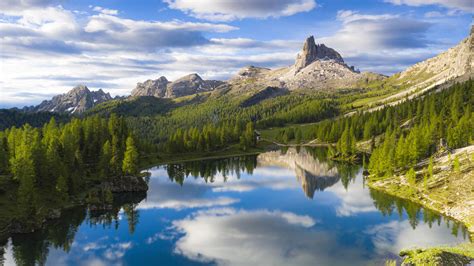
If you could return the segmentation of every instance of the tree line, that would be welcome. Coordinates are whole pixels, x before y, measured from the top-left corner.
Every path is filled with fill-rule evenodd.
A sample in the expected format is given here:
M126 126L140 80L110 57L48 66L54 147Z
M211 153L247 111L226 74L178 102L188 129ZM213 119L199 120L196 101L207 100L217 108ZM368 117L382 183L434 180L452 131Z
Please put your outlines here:
M202 128L194 127L187 129L179 129L170 136L166 144L166 149L168 153L187 152L204 152L215 151L238 143L240 148L245 151L256 146L256 137L254 125L252 122L245 123L241 121L233 121L227 122L217 126L211 124L205 124Z
M474 83L472 79L460 84L454 84L449 88L439 92L427 94L415 99L407 99L402 103L395 106L388 106L374 112L359 112L354 115L335 120L326 120L314 125L311 130L312 134L309 138L314 138L322 142L337 144L336 153L346 156L356 153L355 145L357 141L367 141L373 152L372 159L372 166L385 172L403 165L412 165L421 159L432 154L441 138L445 140L449 148L456 148L465 146L472 142L474 131L472 109L474 105ZM385 140L376 151L376 137ZM376 163L379 158L389 158L390 162Z
M2 185L12 183L18 184L18 201L21 206L29 206L33 212L35 198L40 190L42 195L48 195L60 201L66 201L71 197L81 192L91 184L128 175L136 175L138 171L139 152L134 139L123 118L113 115L108 119L95 116L82 119L73 118L68 124L58 124L54 117L41 128L34 128L28 124L20 128L13 127L4 131L0 131L0 180Z
M369 171L377 176L391 175L395 170L410 170L408 176L414 176L413 168L420 160L431 156L440 148L455 149L466 146L473 142L474 138L474 116L472 113L472 106L474 106L474 84L471 80L462 84L457 84L449 89L438 93L427 95L421 99L411 101L411 104L416 108L413 116L408 116L405 123L410 125L406 128L398 126L388 128L384 136L384 140L379 147L375 148L370 159Z

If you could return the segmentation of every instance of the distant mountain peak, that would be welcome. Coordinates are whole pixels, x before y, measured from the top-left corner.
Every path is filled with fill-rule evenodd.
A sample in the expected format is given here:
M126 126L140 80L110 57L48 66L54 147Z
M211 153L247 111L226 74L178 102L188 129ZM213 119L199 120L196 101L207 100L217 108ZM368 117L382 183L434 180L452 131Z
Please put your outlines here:
M295 68L296 72L300 72L299 71L312 63L317 60L333 60L338 63L345 64L343 58L338 52L333 49L328 47L323 44L316 44L315 41L314 36L310 36L305 40L302 51L297 55L295 64Z
M225 82L213 80L203 80L197 73L193 73L182 77L172 82L169 81L163 76L156 80L148 80L142 83L138 83L131 93L132 96L152 96L160 98L173 98L195 94L200 92L209 91L213 90Z
M86 85L80 84L76 86L73 89L68 92L68 93L79 92L90 92L90 91Z
M97 91L90 91L87 86L82 84L76 86L65 94L55 96L50 100L46 100L31 109L27 109L36 112L48 112L67 113L76 114L81 113L91 108L96 105L101 103L113 99L109 93L105 93L101 88Z

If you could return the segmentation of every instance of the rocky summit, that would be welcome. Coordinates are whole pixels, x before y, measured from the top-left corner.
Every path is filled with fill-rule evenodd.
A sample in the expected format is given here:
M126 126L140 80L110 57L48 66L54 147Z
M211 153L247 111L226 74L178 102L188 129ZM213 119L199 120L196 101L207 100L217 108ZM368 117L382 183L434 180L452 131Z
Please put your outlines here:
M142 83L138 83L135 89L132 91L131 96L152 96L161 98L165 97L167 89L167 86L170 82L163 76L161 76L161 77L155 80L148 80Z
M87 86L83 85L78 85L68 92L67 93L55 96L50 100L46 100L37 106L30 109L35 112L52 112L78 114L83 112L91 108L96 105L112 99L109 93L106 93L100 89L101 90L95 91L90 91Z
M273 70L251 66L243 68L229 82L235 90L239 92L257 89L264 89L270 87L276 87L290 90L307 89L314 90L348 88L352 88L358 85L361 81L365 81L375 79L384 79L384 76L373 73L361 73L345 63L343 57L335 50L323 44L316 44L313 36L309 36L305 41L303 45L302 50L297 56L294 64L290 66Z
M323 44L316 44L313 36L309 36L306 40L304 44L302 52L298 54L295 64L295 68L296 72L297 72L304 68L312 63L317 60L333 60L338 63L343 64L345 63L342 57L338 52L331 48L327 47Z
M180 78L173 82L169 81L163 76L156 80L148 80L143 83L138 83L131 93L132 96L152 96L160 98L173 98L185 96L195 94L200 92L211 91L215 89L225 82L214 80L203 80L198 74L194 73Z

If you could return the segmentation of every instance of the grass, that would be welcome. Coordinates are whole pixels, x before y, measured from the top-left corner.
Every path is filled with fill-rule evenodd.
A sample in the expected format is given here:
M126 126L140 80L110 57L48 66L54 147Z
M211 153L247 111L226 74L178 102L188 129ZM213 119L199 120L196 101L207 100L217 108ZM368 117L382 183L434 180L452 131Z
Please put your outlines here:
M465 265L474 260L474 243L465 243L455 246L437 247L424 249L414 248L416 249L402 250L399 255L404 257L403 263L409 265L430 265L434 266L441 265Z
M460 159L461 168L457 172L451 168L452 164L446 156L435 159L434 177L428 179L425 187L423 177L426 171L426 160L418 164L415 170L417 170L417 180L414 185L410 185L405 176L400 174L395 176L374 179L370 177L368 185L372 188L383 191L388 194L409 200L420 204L427 208L431 209L462 222L471 234L471 238L474 238L474 209L472 203L474 199L474 162L469 159L474 151L474 149L471 149L471 155L460 150L456 151ZM465 150L468 150L472 147L466 147Z

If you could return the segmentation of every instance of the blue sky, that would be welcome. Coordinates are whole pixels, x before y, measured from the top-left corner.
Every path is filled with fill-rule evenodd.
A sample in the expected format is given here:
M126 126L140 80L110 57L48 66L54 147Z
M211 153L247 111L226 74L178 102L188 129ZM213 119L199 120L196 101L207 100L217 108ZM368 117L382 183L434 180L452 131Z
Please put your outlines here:
M0 108L36 104L54 95L65 92L78 84L84 84L93 90L101 88L113 95L128 95L136 83L149 79L155 79L163 75L172 80L189 73L198 72L203 78L216 79L227 79L247 64L275 68L292 64L306 37L313 34L318 43L324 43L340 52L347 62L363 71L391 74L402 70L412 64L433 56L455 45L469 34L474 9L472 0L363 0L359 1L325 0L138 0L131 1L116 0L3 0L0 5Z

